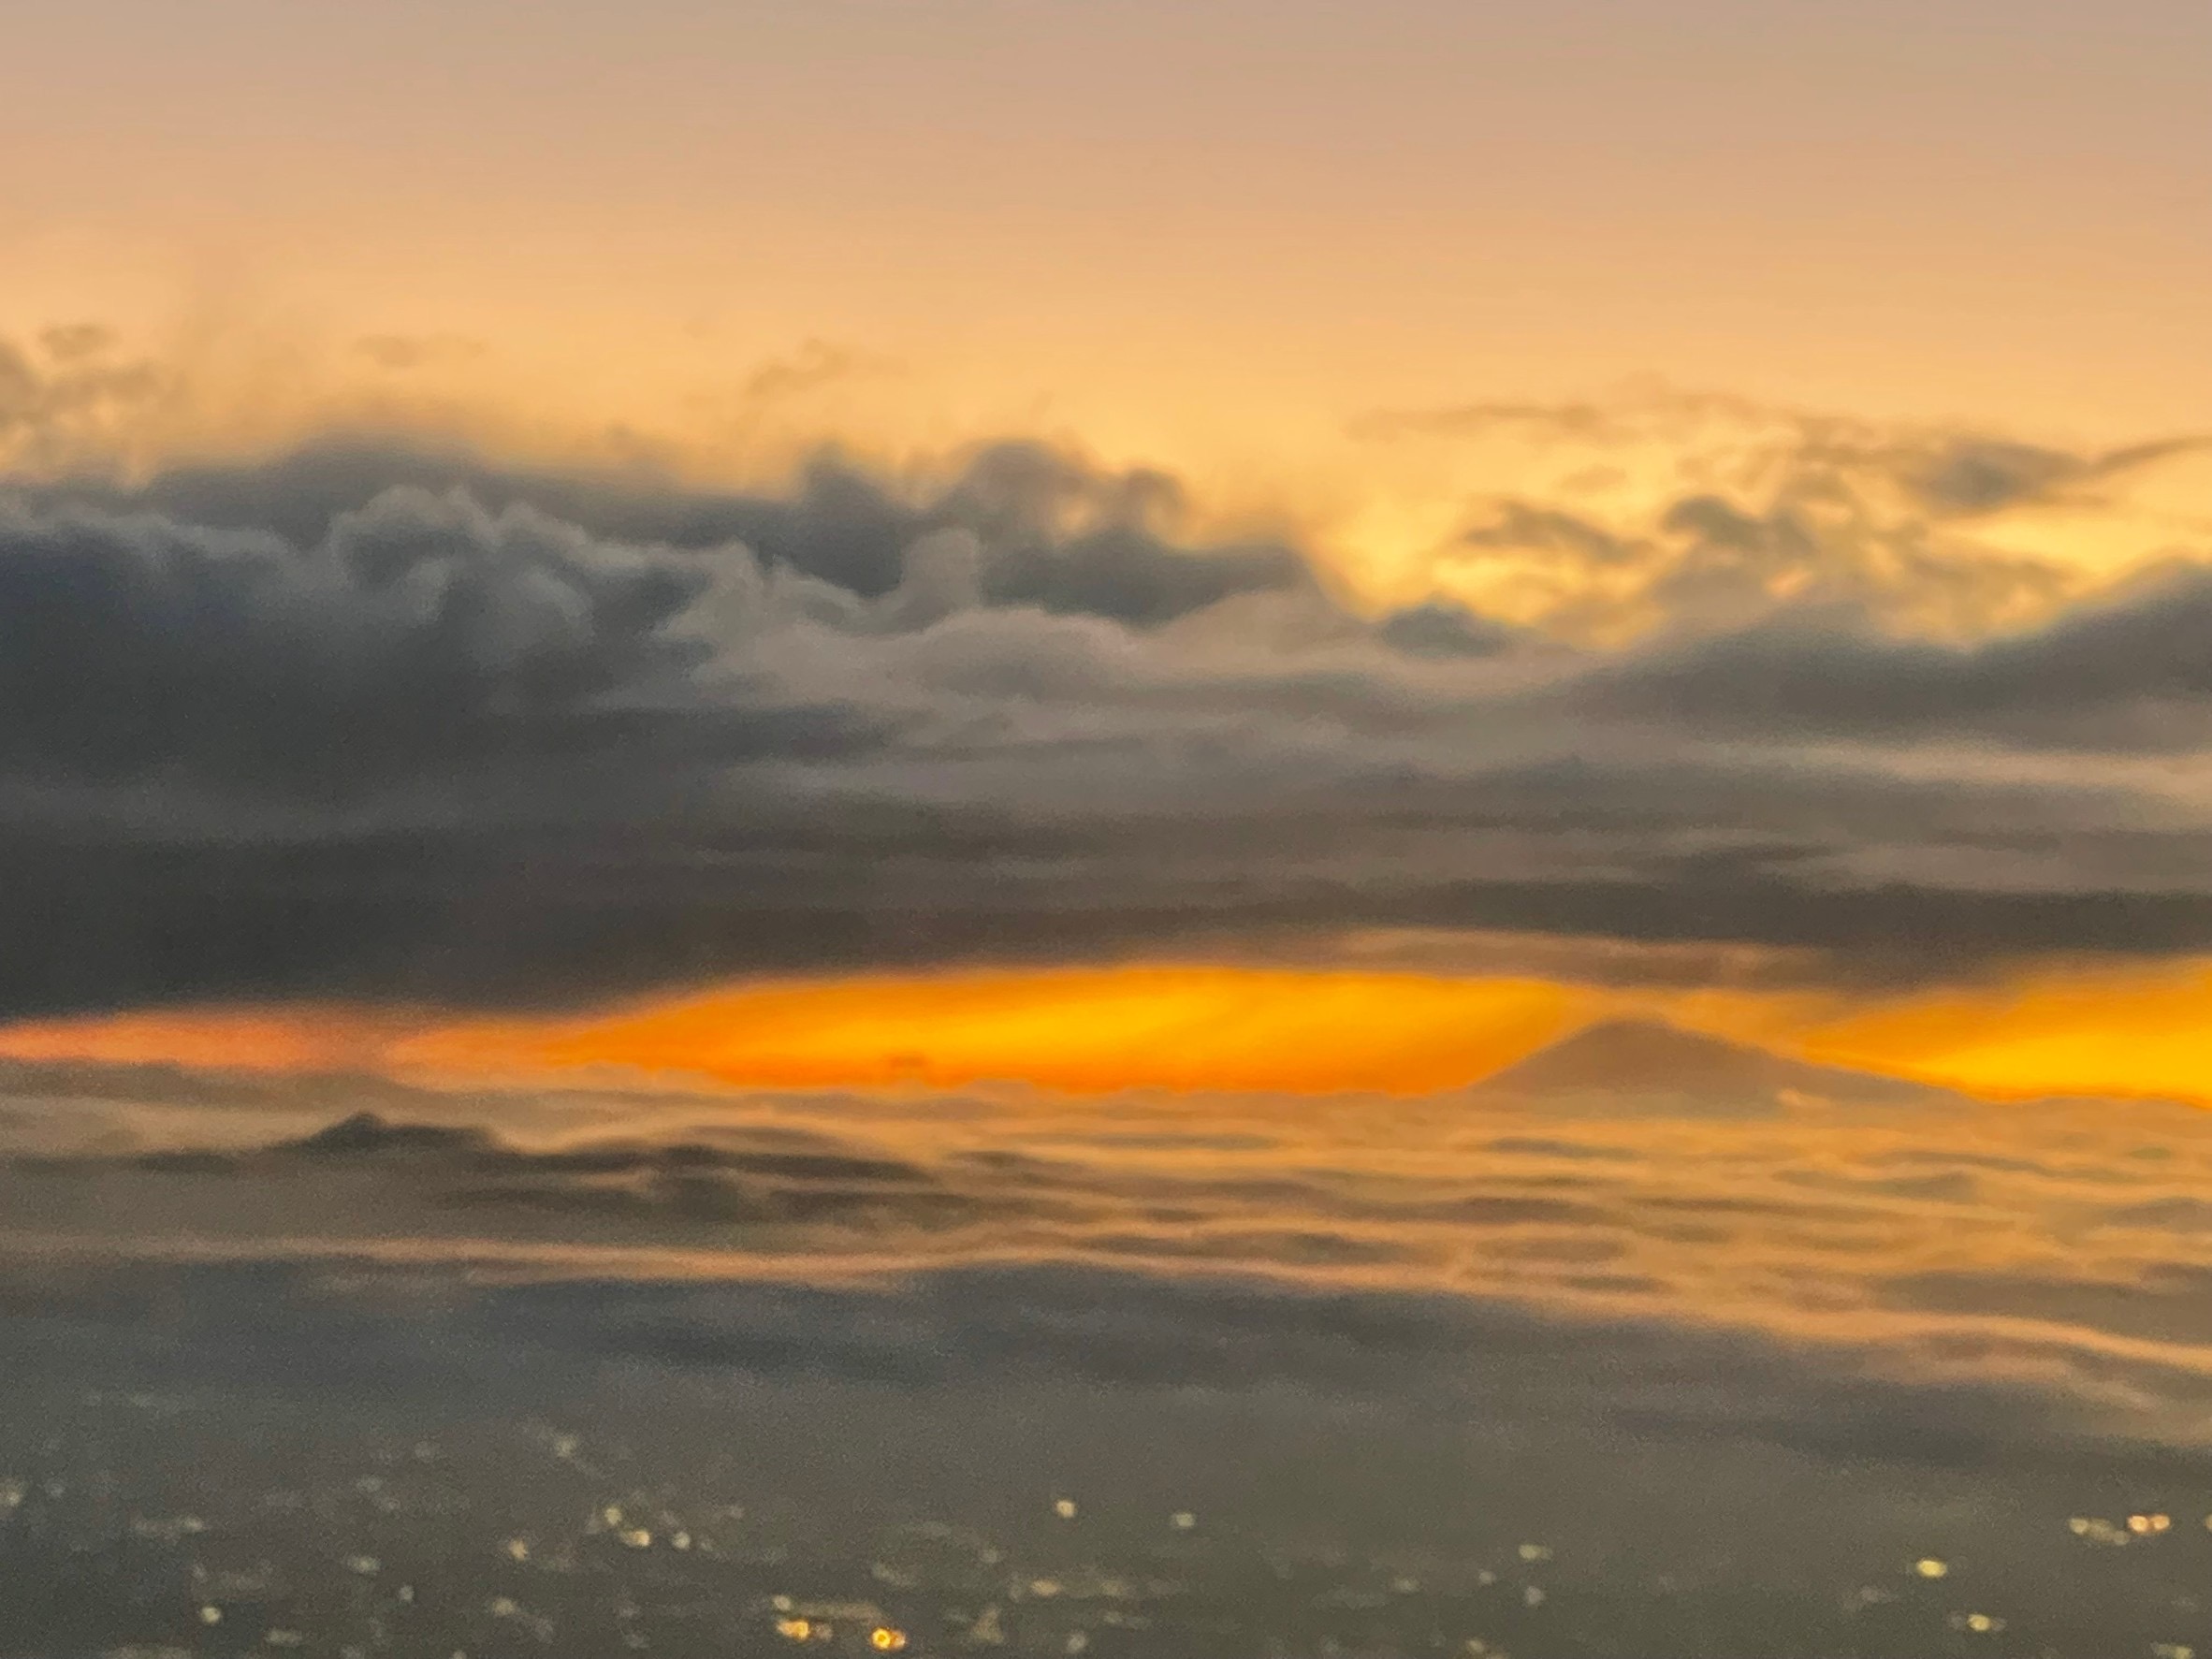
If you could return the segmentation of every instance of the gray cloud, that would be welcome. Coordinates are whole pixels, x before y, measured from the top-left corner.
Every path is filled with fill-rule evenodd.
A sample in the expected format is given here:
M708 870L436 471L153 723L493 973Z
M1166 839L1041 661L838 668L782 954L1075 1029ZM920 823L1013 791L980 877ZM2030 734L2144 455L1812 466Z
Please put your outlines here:
M1799 611L1620 665L1592 677L1583 690L1611 708L1724 726L1895 737L1909 734L1967 734L2021 746L2101 749L2199 750L2212 734L2212 566L2185 564L2118 596L2076 606L2037 629L1958 646L1885 637L1861 618Z
M1972 647L1917 643L1802 604L1609 652L1574 649L1438 599L1377 618L1356 615L1289 546L1186 544L1171 479L1100 473L1033 445L1000 445L929 489L906 489L825 458L782 495L700 492L647 478L519 473L452 454L334 444L256 464L23 487L0 512L0 1011L68 1010L208 996L333 995L518 1004L744 971L1177 953L1323 957L1344 935L1395 939L1410 961L1459 939L1546 934L1638 949L1780 947L1802 974L1891 981L1972 973L2020 953L2178 953L2212 947L2212 823L2185 766L2205 749L2207 577L2195 566ZM1825 557L1795 520L1694 495L1670 518L1676 532L1751 563ZM1570 559L1605 553L1557 514L1538 525Z
M212 529L153 516L72 511L0 517L0 762L13 776L107 780L178 769L230 784L362 786L394 772L486 763L517 748L587 745L611 737L578 726L619 718L616 703L681 683L698 651L664 628L712 579L697 560L610 544L517 506L494 517L465 498L400 488L336 517L321 544L303 549L262 531Z
M963 531L978 539L978 591L986 601L1154 625L1239 592L1302 587L1312 579L1304 559L1284 545L1189 547L1171 539L1181 504L1173 481L1157 473L1101 474L1043 446L1017 443L987 447L941 488L912 498L855 465L823 457L783 496L691 490L648 474L537 473L495 467L463 452L398 446L371 441L332 441L256 465L182 468L160 474L135 489L81 479L35 490L36 502L71 502L155 513L193 525L269 531L300 546L320 544L342 519L384 490L402 486L442 494L458 489L493 515L521 504L604 541L702 553L742 544L770 568L790 569L870 600L891 592L906 575L909 548L937 531Z

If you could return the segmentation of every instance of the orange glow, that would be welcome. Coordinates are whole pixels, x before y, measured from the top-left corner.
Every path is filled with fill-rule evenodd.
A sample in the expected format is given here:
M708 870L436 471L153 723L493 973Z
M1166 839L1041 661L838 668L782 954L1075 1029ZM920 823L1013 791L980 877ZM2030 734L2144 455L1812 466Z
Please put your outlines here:
M2197 962L2168 968L2040 976L2010 986L1952 992L1897 1001L1805 1028L1795 1044L1812 1059L1907 1075L1999 1099L2065 1095L2168 1097L2212 1104L2212 965Z
M1597 1018L1652 1017L1808 1060L1914 1079L1996 1099L2062 1094L2173 1098L2212 1104L2212 962L2161 968L2045 974L2009 984L1868 1001L1806 993L1608 991L1531 978L1456 979L1407 973L1165 966L963 973L735 985L572 1016L470 1018L340 1008L177 1010L44 1022L0 1029L0 1057L264 1072L356 1070L432 1079L541 1079L607 1070L747 1088L948 1087L1007 1080L1080 1095L1125 1090L1420 1094L1469 1084Z
M0 1058L32 1062L68 1061L120 1065L169 1065L214 1070L265 1072L375 1069L395 1035L418 1022L360 1010L292 1007L278 1009L189 1009L72 1018L0 1027Z
M1561 1036L1594 1011L1590 993L1535 980L1457 981L1413 975L1173 967L861 980L740 987L569 1023L500 1021L450 1026L399 1044L390 1057L410 1070L476 1074L606 1067L700 1074L724 1083L781 1087L910 1084L945 1086L1008 1079L1079 1093L1131 1088L1423 1093L1467 1083Z

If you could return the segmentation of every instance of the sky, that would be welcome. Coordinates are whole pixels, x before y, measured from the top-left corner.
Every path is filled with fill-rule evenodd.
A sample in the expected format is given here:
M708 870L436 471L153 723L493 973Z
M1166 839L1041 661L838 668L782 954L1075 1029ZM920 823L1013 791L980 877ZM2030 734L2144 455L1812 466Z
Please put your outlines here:
M2212 1097L2200 1033L2212 1001L2212 17L2182 1L1853 6L1580 0L1548 7L863 0L778 4L18 0L1 73L0 324L0 832L18 877L0 896L0 1055L451 1077L618 1069L736 1085L1427 1092L1471 1084L1595 1021L1662 1020L1797 1057L1992 1096Z

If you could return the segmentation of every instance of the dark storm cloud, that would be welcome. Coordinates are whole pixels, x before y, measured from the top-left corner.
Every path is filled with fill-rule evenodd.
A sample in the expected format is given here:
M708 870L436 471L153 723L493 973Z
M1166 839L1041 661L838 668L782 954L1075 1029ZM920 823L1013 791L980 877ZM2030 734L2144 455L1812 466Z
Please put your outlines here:
M494 517L463 498L400 489L335 518L322 543L306 550L263 531L204 528L149 514L9 514L0 520L0 765L14 777L106 780L173 768L238 785L359 785L391 773L485 764L517 747L579 747L613 739L594 722L622 723L614 694L680 683L697 648L668 637L663 626L705 589L708 573L674 553L623 549L519 507Z
M810 466L789 495L685 490L659 478L615 473L568 474L496 467L467 455L361 441L321 444L256 466L188 468L163 473L135 491L84 483L46 488L41 496L152 511L188 523L269 531L301 546L318 544L364 502L397 485L439 493L459 490L492 513L523 504L600 540L699 552L742 544L767 565L800 572L864 598L879 598L900 585L910 546L936 531L965 531L979 543L978 595L985 601L1155 625L1239 592L1302 587L1312 579L1304 559L1287 546L1258 544L1197 548L1175 544L1160 528L1179 508L1174 482L1157 473L1101 474L1041 445L1010 443L985 449L948 484L914 498L854 465L825 457Z
M1962 646L1899 640L1844 618L1791 615L1594 675L1584 691L1615 710L1676 717L1714 725L1888 737L1913 733L1979 735L2019 745L2106 749L2199 749L2212 735L2212 568L2186 566L2117 599L2080 605L2036 630Z
M1187 543L1171 480L1101 473L1030 444L996 447L927 489L825 459L781 495L701 492L643 478L517 473L459 456L354 444L147 481L25 485L0 519L0 1008L17 1013L211 997L317 994L515 1005L740 972L1188 953L1313 957L1346 932L1433 939L1508 932L1641 947L1783 946L1848 979L1965 975L2020 953L2178 953L2212 947L2212 822L2175 768L2204 749L2210 586L2198 568L1973 647L1921 645L1797 605L1625 651L1576 650L1438 599L1371 619L1347 609L1291 547ZM1789 509L1757 513L1703 494L1680 502L1666 531L1740 566L1841 558ZM1519 524L1569 560L1615 556L1557 516Z

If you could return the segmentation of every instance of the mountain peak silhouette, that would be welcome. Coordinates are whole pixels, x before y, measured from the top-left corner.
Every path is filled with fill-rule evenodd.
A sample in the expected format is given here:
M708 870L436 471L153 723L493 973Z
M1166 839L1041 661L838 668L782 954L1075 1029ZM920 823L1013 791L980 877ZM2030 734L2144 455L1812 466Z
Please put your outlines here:
M390 1121L371 1111L360 1111L300 1139L282 1144L277 1150L298 1156L325 1158L344 1158L412 1154L444 1154L480 1151L494 1143L484 1130L471 1127Z
M1759 1048L1693 1031L1661 1021L1621 1019L1588 1026L1478 1084L1473 1092L1480 1099L1525 1105L1662 1105L1671 1110L1729 1113L1780 1110L1801 1101L1872 1106L1957 1105L1964 1099L1947 1090L1854 1070L1793 1060Z

